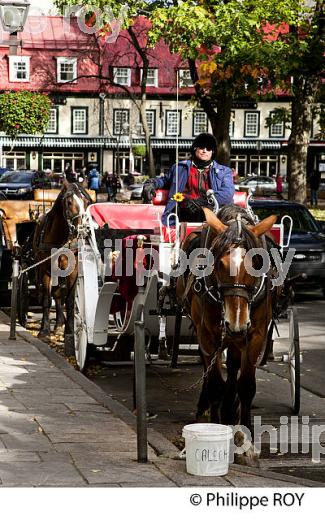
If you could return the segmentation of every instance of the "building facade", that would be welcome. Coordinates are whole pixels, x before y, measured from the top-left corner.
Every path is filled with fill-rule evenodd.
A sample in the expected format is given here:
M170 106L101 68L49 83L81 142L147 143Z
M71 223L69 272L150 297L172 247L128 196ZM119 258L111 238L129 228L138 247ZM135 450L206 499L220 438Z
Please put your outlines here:
M71 20L68 29L63 18L50 16L39 19L30 17L21 36L23 44L16 56L9 56L9 49L0 45L0 92L8 91L29 90L47 93L51 98L53 104L48 127L44 135L36 136L21 135L15 141L0 133L0 166L10 168L50 169L55 172L63 172L66 164L70 163L75 171L79 171L86 165L97 163L101 171L116 171L121 173L146 172L144 149L145 142L137 104L139 100L142 74L141 63L126 35L112 44L104 45L95 40L92 36L81 31L75 18ZM147 85L146 114L158 174L169 168L176 158L176 148L180 159L187 157L194 137L202 132L211 130L205 113L193 101L194 90L188 69L179 56L170 54L166 45L161 43L150 53ZM273 175L280 173L285 176L287 171L287 144L290 130L280 123L268 128L265 121L277 107L290 107L289 99L283 97L277 99L256 104L246 101L234 103L230 125L231 147L231 164L242 177L250 174ZM315 118L309 157L310 168L325 171L325 143L317 139L319 124Z

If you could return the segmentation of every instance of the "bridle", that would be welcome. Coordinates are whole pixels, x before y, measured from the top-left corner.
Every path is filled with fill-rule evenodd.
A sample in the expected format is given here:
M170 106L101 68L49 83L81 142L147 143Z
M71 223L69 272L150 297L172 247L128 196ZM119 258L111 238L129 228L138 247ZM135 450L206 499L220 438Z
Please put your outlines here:
M78 225L75 224L75 221L83 217L85 212L79 205L79 212L75 215L69 215L66 202L68 198L72 197L75 195L79 197L83 201L87 200L77 184L73 182L72 186L75 188L76 192L68 188L67 192L63 195L62 199L63 203L64 213L69 230L69 238L73 238L77 235Z
M265 285L266 274L263 274L254 285L244 284L236 282L233 283L221 282L215 274L212 278L212 274L206 276L203 271L202 278L198 277L193 287L194 291L198 293L207 295L213 302L222 306L224 312L224 297L239 297L245 299L249 306L249 310L251 310L251 306L255 304L258 297L262 292ZM243 244L242 229L243 231L242 224L241 214L238 214L235 220L237 224L237 236L233 244L237 247ZM213 241L210 247L207 247L209 227L205 239L206 247L213 256L215 265L217 261L215 254L215 249L218 243L218 237ZM224 253L226 254L230 254L231 248Z

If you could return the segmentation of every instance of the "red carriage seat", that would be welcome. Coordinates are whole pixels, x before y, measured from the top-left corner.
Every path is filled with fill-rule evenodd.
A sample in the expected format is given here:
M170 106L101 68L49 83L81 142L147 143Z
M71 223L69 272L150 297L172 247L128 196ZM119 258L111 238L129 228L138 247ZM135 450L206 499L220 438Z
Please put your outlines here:
M156 196L152 199L153 204L158 206L167 204L169 191L168 190L158 189L156 192ZM233 200L234 204L238 205L243 208L247 206L246 205L248 194L247 192L242 192L236 191L234 194Z

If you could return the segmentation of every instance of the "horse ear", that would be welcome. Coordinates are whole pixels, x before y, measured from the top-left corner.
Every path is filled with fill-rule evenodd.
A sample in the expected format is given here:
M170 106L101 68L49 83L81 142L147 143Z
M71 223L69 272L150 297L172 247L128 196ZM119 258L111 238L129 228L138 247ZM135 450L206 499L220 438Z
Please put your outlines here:
M64 190L67 190L69 186L69 184L67 180L65 178L62 183L62 188L63 186Z
M227 228L228 226L222 223L218 218L210 209L203 207L203 212L204 212L207 224L219 234L223 233Z
M277 216L276 215L272 215L262 220L261 222L254 226L248 226L249 229L258 237L264 234L271 229L274 224L275 224L277 220Z

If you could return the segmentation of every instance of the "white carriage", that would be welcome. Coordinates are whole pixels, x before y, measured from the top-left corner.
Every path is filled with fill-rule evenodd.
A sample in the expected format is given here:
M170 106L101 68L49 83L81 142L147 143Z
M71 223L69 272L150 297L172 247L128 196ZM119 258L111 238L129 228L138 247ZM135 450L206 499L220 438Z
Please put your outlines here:
M161 313L158 306L159 290L166 282L172 266L177 262L180 240L197 226L189 224L178 227L179 233L175 240L168 240L169 229L162 230L161 217L164 207L163 195L157 194L158 205L144 204L129 205L112 203L99 203L91 205L87 210L83 224L79 227L79 270L75 292L74 340L76 360L80 370L84 369L89 348L106 347L108 339L113 348L120 343L129 351L133 348L134 327L138 309L141 308L148 343L163 341L174 336L176 318L172 303ZM300 382L299 332L295 309L289 308L290 328L290 347L286 359L289 368L293 413L299 412L300 394L299 390ZM272 232L282 252L289 245L292 223L290 217L284 217L280 223L275 225ZM121 265L125 264L127 255L133 269L133 273L121 273L118 277L113 267L116 249L121 256ZM193 335L190 320L184 316L180 322L182 343L190 342ZM134 258L132 250L134 245L144 247L144 255L156 259L145 272L142 258ZM235 202L249 210L249 195L236 192ZM289 219L289 232L284 244L284 219ZM139 275L142 281L138 287L136 282ZM130 243L128 248L127 239Z

